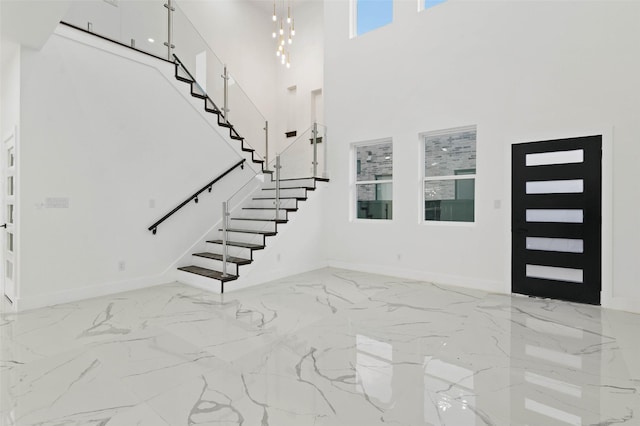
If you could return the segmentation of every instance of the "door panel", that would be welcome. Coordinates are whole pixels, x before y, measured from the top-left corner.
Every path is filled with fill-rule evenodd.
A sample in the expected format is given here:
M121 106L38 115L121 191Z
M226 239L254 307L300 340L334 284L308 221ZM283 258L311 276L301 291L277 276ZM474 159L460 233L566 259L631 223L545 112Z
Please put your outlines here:
M512 292L541 297L547 297L592 304L600 304L601 278L601 136L584 137L519 144L512 146Z

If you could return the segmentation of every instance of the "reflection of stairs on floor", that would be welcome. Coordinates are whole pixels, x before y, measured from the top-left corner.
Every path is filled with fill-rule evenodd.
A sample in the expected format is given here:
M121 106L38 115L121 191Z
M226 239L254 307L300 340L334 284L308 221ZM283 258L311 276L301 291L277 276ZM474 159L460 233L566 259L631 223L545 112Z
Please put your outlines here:
M278 231L278 225L287 223L289 214L297 211L299 207L299 202L307 200L307 192L315 190L317 181L327 182L329 179L317 178L304 178L298 179L282 180L280 190L280 206L276 217L275 200L275 182L267 182L240 206L232 212L229 221L228 238L227 277L222 276L223 267L222 258L223 249L221 229L219 238L206 241L208 251L192 255L193 265L178 268L180 272L187 282L193 274L220 281L222 293L224 289L224 283L238 279L240 266L249 264L253 262L253 251L265 249L266 245L266 238L276 236Z

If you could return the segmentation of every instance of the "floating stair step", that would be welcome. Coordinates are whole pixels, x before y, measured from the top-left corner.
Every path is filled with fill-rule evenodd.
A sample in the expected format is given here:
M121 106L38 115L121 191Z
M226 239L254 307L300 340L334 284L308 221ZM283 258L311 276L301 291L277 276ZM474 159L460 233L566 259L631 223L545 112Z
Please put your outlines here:
M244 137L234 135L230 135L231 139L236 140L244 141Z
M249 152L253 153L255 150L251 148L245 148L243 145L242 147L242 151L245 152Z
M195 256L221 261L223 261L223 257L221 254L205 252L200 253L196 253L192 255ZM229 256L227 256L227 262L232 263L239 265L244 265L252 263L252 260L248 259L241 258Z
M231 228L226 230L229 232L244 233L252 234L256 234L266 236L273 236L277 235L277 232L273 231L254 230L246 229L237 229ZM223 229L219 229L220 232Z
M304 201L308 199L305 197L280 197L280 200L293 199L300 201ZM277 198L273 197L254 197L253 200L274 200Z
M176 75L176 79L182 82L188 83L189 84L194 83L192 82L194 81L187 77L183 77L178 75Z
M233 217L230 219L235 220L256 221L271 222L282 223L286 223L289 221L286 219L276 219L278 220L271 218L255 218L237 217Z
M256 244L248 243L241 242L227 241L227 245L229 246L245 248L253 250L258 250L263 249L266 247L264 245L260 245ZM206 242L208 243L217 244L223 244L222 240L210 240Z
M314 187L296 186L294 187L281 187L280 189L281 191L287 189L304 189L312 191L316 190L315 189ZM275 188L262 188L263 191L274 191L277 189Z
M225 277L222 276L222 272L200 267L198 266L190 265L192 266L180 267L177 269L179 270L191 273L218 280L224 282L236 280L239 277L236 275L229 275L229 274Z
M231 128L234 126L230 123L226 122L226 123L223 121L219 121L218 124L223 127L230 128Z
M219 110L212 108L206 107L205 105L205 111L211 113L218 115L221 113Z
M274 207L244 207L241 209L246 210L272 210L270 211L276 210ZM281 207L277 210L284 210L292 212L294 212L298 210L298 208L288 207Z

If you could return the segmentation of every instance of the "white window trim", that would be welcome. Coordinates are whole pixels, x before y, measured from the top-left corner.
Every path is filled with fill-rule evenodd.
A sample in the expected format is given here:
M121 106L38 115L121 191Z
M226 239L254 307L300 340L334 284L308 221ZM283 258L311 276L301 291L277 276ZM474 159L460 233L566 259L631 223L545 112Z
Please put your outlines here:
M477 223L477 204L474 197L474 222L446 221L426 220L424 211L425 207L424 184L429 181L454 180L475 179L474 188L477 188L477 163L476 166L476 173L472 174L459 175L425 176L425 164L426 160L425 153L425 149L426 137L431 136L437 136L447 134L454 132L476 131L476 157L477 159L478 129L478 125L468 125L466 126L453 127L431 131L427 131L419 133L419 144L421 153L420 156L421 178L419 191L420 191L419 199L421 203L419 207L419 223L428 226L459 227L475 227Z
M393 182L393 179L361 181L357 181L357 148L363 146L368 146L391 143L393 150L393 139L390 137L386 138L357 142L351 144L351 169L350 173L352 184L352 190L350 208L350 214L351 222L358 223L393 223L395 216L392 211L392 219L374 219L358 218L357 205L357 185L372 184L391 183L392 187L392 197L395 197L395 190ZM396 156L392 156L392 171L393 169L393 163Z

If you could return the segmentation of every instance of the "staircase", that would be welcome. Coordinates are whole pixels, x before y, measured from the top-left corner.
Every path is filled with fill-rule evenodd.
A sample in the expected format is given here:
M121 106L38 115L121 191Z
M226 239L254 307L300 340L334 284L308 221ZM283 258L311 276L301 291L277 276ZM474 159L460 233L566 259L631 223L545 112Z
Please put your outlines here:
M191 96L204 100L204 110L209 113L217 115L217 124L221 127L228 128L230 139L240 141L242 151L251 154L251 162L261 165L262 172L266 174L273 173L267 169L264 159L260 158L252 147L245 143L245 138L241 136L235 128L229 121L225 120L224 113L222 109L218 107L196 81L192 74L188 70L176 55L173 55L175 67L175 78L179 81L189 84Z
M225 119L223 109L219 108L200 86L175 54L175 79L190 85L190 92L193 97L204 100L204 111L216 115L218 125L228 129L230 138L241 142L241 151L251 155L251 162L261 165L261 173L267 181L235 209L230 216L227 229L227 267L226 276L223 272L223 229L218 229L219 237L206 241L206 251L192 254L192 265L179 267L179 273L184 281L191 282L194 276L220 281L220 292L224 294L224 284L239 278L240 266L251 264L253 260L253 251L265 249L267 237L277 236L279 225L288 223L290 214L298 210L300 202L307 200L308 192L316 189L317 182L328 182L329 179L314 177L280 180L280 208L276 210L276 184L273 173L263 159L245 141L232 124Z
M182 274L194 274L219 281L221 285L220 290L224 293L224 283L238 279L240 266L253 263L253 251L265 249L267 237L277 236L279 226L287 223L290 215L298 210L300 202L307 200L309 191L314 191L318 182L329 182L326 178L302 178L298 179L281 180L280 189L280 207L276 216L275 201L275 182L271 180L267 182L231 213L227 231L228 239L227 276L223 276L222 252L223 254L222 229L218 229L219 237L206 241L207 251L192 254L193 265L178 268ZM188 281L190 276L182 275Z

